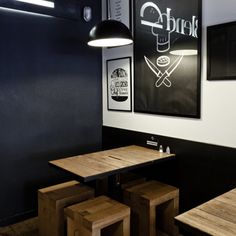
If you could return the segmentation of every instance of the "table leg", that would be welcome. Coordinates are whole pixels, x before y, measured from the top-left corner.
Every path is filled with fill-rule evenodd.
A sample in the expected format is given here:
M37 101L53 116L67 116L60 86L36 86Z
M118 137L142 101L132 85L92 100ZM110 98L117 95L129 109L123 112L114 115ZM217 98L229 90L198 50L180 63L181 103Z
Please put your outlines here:
M106 177L102 178L100 178L96 180L95 193L96 196L104 195L108 195L109 190L108 187L108 178Z

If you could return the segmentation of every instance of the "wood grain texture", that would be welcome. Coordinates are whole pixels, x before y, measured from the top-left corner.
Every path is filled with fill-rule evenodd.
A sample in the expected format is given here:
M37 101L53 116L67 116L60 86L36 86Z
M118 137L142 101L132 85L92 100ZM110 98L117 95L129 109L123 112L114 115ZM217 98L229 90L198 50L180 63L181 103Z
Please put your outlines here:
M75 156L51 161L49 163L55 166L63 169L77 175L83 179L83 181L90 181L102 176L107 176L113 174L118 173L125 170L132 169L145 165L149 164L170 158L172 158L176 155L173 154L161 153L159 151L147 148L134 145L103 151L82 155Z
M94 195L94 190L91 188L80 183L76 181L70 181L68 182L52 186L42 189L38 189L38 207L39 229L39 236L63 236L65 229L64 208L69 205L83 201L93 197Z
M210 235L219 236L236 236L236 188L232 190L209 201L186 212L176 217L175 216L176 222L180 225L186 225L192 229L198 231L196 230L206 233Z
M124 203L131 207L132 213L131 222L132 220L131 226L132 230L131 231L133 236L156 236L158 227L165 233L174 236L178 236L178 228L174 224L174 217L178 214L179 206L179 190L172 186L156 181L148 181L131 187L124 190Z
M102 230L105 230L109 235L120 236L129 236L130 228L130 208L120 203L105 196L101 196L96 198L70 206L65 209L65 214L67 215L68 223L68 228L67 232L68 236L74 236L78 231L78 235L85 235L94 236L101 235Z

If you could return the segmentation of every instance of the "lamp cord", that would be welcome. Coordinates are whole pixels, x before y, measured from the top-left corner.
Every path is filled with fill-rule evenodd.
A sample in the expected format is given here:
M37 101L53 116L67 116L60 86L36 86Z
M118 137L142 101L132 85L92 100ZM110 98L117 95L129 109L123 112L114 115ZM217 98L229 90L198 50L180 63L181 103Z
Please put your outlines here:
M108 20L112 19L111 18L111 5L110 0L107 0L108 12Z

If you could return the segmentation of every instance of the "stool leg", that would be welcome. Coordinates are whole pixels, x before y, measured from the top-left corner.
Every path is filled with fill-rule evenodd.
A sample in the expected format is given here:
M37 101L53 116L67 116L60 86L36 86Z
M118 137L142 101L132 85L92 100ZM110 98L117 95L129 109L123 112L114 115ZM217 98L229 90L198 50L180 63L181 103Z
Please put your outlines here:
M94 229L91 235L92 236L101 236L101 230L99 229ZM91 234L87 235L90 236L90 235ZM87 236L86 234L85 236Z
M73 220L71 220L68 216L67 221L67 236L75 236L75 234L76 228L74 223Z
M91 230L83 226L83 220L81 216L76 215L75 214L74 219L66 218L68 219L67 224L67 236L101 236L101 230L99 229L91 229Z
M142 236L156 236L156 211L155 207L148 207L150 208L144 207L139 213L139 235Z
M125 219L124 217L123 224L123 236L130 236L130 217L126 217Z
M178 231L178 227L175 225L174 221L174 217L178 215L179 209L179 198L177 197L169 201L169 202L163 211L163 228L165 232L172 236L177 236L179 235Z
M173 216L172 221L173 219L172 223L173 221L173 236L179 236L179 232L178 228L175 224L174 221L174 217L178 215L179 213L179 197L175 197L173 201L174 201L174 205Z
M149 223L148 221L149 225L148 223L149 229L149 235L152 236L156 236L156 208L154 207L150 207L149 210Z
M130 216L126 216L128 217L125 217L121 220L113 224L108 227L103 228L102 232L104 233L101 235L108 236L130 236Z
M97 228L99 229L92 229L90 230L86 228L82 225L79 225L78 228L78 234L73 236L101 236L101 229Z

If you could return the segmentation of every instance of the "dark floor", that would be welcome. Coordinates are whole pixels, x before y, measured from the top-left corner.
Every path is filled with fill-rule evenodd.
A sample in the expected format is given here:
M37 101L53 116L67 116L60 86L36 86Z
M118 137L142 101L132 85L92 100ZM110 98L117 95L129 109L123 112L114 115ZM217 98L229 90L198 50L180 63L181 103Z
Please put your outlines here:
M0 236L38 236L38 219L37 217L27 220L8 226L4 227L0 227Z
M38 217L35 217L15 224L4 227L0 227L0 236L39 236L38 231ZM157 235L160 236L168 236L168 235L162 232L158 231Z

